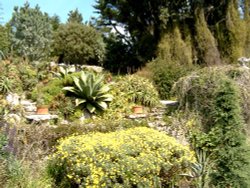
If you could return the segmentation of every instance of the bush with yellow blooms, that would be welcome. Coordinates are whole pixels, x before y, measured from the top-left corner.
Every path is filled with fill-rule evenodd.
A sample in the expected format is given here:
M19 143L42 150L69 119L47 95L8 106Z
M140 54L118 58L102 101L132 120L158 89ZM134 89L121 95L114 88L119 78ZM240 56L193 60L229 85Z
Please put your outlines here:
M93 133L86 135L75 135L61 140L57 148L57 152L49 157L48 171L54 181L55 186L64 187L82 187L93 188L108 187L112 188L125 187L168 187L178 180L180 174L186 171L189 166L194 160L193 154L189 148L178 143L174 138L170 137L163 133L146 127L139 127L108 133Z

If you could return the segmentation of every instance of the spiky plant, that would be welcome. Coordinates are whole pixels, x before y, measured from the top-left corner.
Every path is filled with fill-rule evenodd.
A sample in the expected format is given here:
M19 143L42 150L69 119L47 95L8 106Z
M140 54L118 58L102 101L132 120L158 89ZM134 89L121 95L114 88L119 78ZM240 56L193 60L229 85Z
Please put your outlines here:
M55 72L51 71L60 79L64 79L68 74L73 73L77 70L76 69L75 67L71 67L67 68L68 67L65 68L61 66L59 68L59 72Z
M6 94L12 91L13 81L11 80L7 77L3 77L1 78L0 79L0 93L5 94Z
M80 76L79 77L73 76L73 86L64 87L63 89L67 91L73 96L76 98L75 102L77 106L81 107L83 110L87 110L90 114L101 112L107 109L108 105L108 102L112 101L113 97L111 94L108 94L109 89L108 85L104 85L103 82L103 76L96 76L95 74L91 73L84 72L82 71Z

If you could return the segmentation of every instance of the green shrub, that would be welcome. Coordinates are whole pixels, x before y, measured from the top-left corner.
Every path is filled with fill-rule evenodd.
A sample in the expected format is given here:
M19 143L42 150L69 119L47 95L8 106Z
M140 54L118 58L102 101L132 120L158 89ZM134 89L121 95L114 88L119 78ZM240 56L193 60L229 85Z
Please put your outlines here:
M107 119L111 119L115 120L124 118L124 117L132 112L132 107L136 105L136 104L143 105L150 108L153 107L157 106L159 103L159 97L157 92L155 88L152 83L148 79L135 75L127 75L129 76L117 77L113 78L113 82L111 82L109 86L110 88L110 93L113 95L114 99L110 102L109 107L104 113L102 117L100 118Z
M62 88L63 88L63 84L61 80L57 79L50 80L47 84L39 83L36 88L32 93L31 98L35 101L39 100L43 101L44 104L51 104L56 96L60 94L61 93L63 93ZM39 102L41 101L37 101Z
M156 87L159 93L161 99L169 99L171 96L171 89L175 82L179 80L178 79L188 74L193 69L195 69L192 66L188 65L182 65L178 63L165 61L166 60L161 60L160 58L150 63L152 64L148 65L150 66L153 73L152 79L153 79L154 84Z
M35 68L29 64L22 63L18 65L18 69L21 81L22 81L22 85L23 91L32 91L37 84L38 83L37 72Z
M0 76L0 92L4 94L8 93L9 92L18 93L22 93L23 89L22 88L23 84L20 78L20 75L18 70L18 66L14 63L10 62L6 60L7 61L1 61L2 65L0 68L1 75Z
M28 124L20 124L16 127L17 133L14 140L14 148L16 152L16 158L20 159L33 162L45 157L50 154L54 151L54 147L57 143L57 141L63 138L76 134L84 134L96 132L100 132L104 133L111 132L118 130L123 130L129 128L147 126L147 122L142 120L143 121L135 121L126 119L122 120L112 120L90 119L83 124L80 122L75 121L75 122L68 124L60 124L57 126L51 126L36 124L32 125Z
M108 134L98 133L80 136L72 136L61 141L57 152L51 156L48 168L49 174L53 177L56 186L67 187L76 187L77 185L81 187L167 187L176 182L179 174L184 171L187 166L193 161L193 155L188 148L177 143L175 139L152 129L139 127L131 129L109 133Z
M240 90L236 82L224 73L228 71L217 71L223 69L216 68L206 68L191 75L180 79L174 87L180 103L180 108L187 110L187 112L192 111L199 115L201 120L201 126L194 130L190 130L190 136L193 146L197 149L205 150L212 155L211 159L214 163L214 168L210 175L211 179L211 185L218 187L250 187L247 185L248 177L249 161L248 157L249 153L249 148L246 144L246 136L244 133L245 125L241 105Z
M117 78L115 86L118 87L117 91L122 93L121 94L125 95L129 102L131 102L142 105L150 107L154 107L158 105L159 103L159 96L157 91L153 85L148 79L135 75L128 75L123 77Z

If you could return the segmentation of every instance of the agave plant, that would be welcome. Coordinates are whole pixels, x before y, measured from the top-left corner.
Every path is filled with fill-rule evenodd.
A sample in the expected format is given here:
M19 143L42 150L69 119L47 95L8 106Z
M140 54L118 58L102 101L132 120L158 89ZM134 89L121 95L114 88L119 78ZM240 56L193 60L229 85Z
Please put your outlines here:
M4 78L0 78L0 93L5 94L6 94L12 91L13 81L11 80L7 77L2 77Z
M101 76L96 76L95 74L91 73L81 72L81 75L78 77L73 76L74 85L72 86L64 87L63 89L71 93L76 98L75 103L76 101L76 106L80 106L83 110L87 110L88 112L92 114L98 112L100 112L106 110L108 106L108 102L112 101L113 97L111 94L108 94L109 88L108 86L103 84L103 77Z
M196 162L192 164L191 168L191 172L188 174L182 174L180 175L195 179L196 184L196 187L199 188L204 188L208 187L209 178L210 172L214 164L212 160L210 158L210 154L209 156L205 150L196 149L195 152L197 160Z
M64 79L68 74L73 73L77 70L76 69L75 67L65 68L60 66L59 68L59 72L55 72L51 71L59 78Z

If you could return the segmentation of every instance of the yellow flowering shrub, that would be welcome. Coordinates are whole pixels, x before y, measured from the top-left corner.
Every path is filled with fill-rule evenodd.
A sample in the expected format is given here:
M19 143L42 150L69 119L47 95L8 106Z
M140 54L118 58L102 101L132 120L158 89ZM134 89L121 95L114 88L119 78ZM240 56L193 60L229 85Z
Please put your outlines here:
M155 130L144 127L138 127L125 130L118 131L110 133L94 133L86 135L75 136L71 136L65 139L61 140L57 148L57 152L52 155L49 160L48 171L55 181L56 186L65 187L80 187L93 188L108 187L112 188L125 187L164 187L170 185L177 178L179 174L185 171L185 170L194 159L193 154L188 148L178 143L175 139Z

